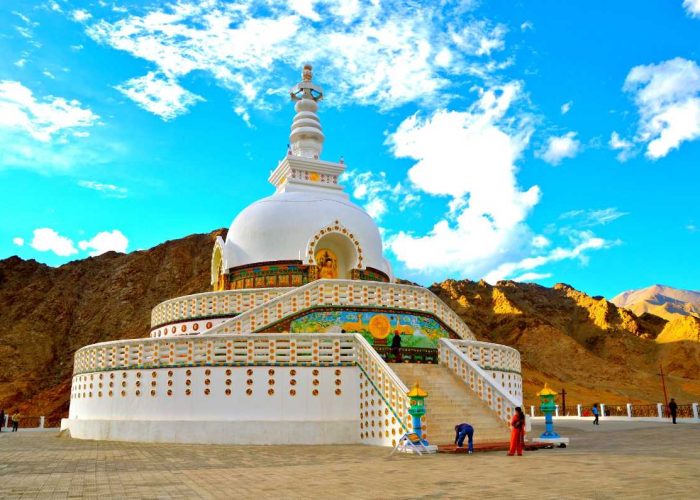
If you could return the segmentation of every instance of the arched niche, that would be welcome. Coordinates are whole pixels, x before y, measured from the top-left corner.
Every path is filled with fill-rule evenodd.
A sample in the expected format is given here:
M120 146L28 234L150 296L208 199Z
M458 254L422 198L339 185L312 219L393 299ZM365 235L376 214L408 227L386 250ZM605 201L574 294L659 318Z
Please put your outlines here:
M211 266L211 286L214 291L220 291L225 289L224 265L223 256L224 243L222 237L217 237L212 253Z
M319 272L319 278L351 279L352 275L352 269L357 268L359 255L355 245L351 239L346 235L339 232L331 232L325 234L318 239L313 249L314 262L318 266Z

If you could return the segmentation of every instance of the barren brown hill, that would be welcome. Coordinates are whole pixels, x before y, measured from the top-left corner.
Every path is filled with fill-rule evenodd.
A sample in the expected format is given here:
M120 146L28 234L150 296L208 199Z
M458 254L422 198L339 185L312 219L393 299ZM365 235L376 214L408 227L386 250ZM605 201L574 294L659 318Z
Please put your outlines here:
M224 233L220 230L209 234L200 234L164 243L148 250L124 254L110 252L97 257L72 262L56 268L14 257L0 261L0 406L6 410L18 407L24 415L46 415L53 422L67 414L73 353L79 348L95 342L148 336L150 322L150 310L156 304L171 297L208 290L209 285L211 249L216 235Z
M123 254L110 253L54 268L15 257L0 261L0 406L7 410L20 409L24 415L46 415L53 424L67 413L73 355L78 348L95 342L148 336L151 307L167 298L208 290L211 249L216 236L225 232L220 230L164 243L149 250ZM697 401L699 394L700 345L696 339L700 322L670 323L649 313L639 317L602 299L592 298L563 284L550 288L504 281L495 287L479 282L449 280L432 288L463 317L480 339L513 345L522 352L527 403L546 380L555 387L565 386L572 402L655 402L661 399L658 366L660 360L671 375L668 382L672 393L680 402Z
M654 285L643 289L624 292L612 298L611 302L620 307L626 308L638 315L647 312L669 320L675 319L679 316L693 316L700 319L700 291L684 290L662 285Z
M700 344L697 340L700 321L692 317L670 322L648 313L638 317L629 311L618 307L601 297L591 297L562 283L549 288L537 285L504 281L494 286L481 282L447 280L430 288L458 312L480 339L514 346L521 352L522 357L526 404L535 404L535 395L545 381L558 390L567 389L569 403L591 404L595 402L614 404L663 401L659 372L660 363L668 376L666 382L670 395L683 402L697 401L700 395Z

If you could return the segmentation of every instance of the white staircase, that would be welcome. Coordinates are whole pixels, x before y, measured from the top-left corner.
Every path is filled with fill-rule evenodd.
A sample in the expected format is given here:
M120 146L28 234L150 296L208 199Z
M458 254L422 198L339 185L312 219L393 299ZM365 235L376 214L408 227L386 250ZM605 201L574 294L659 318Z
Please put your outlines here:
M509 432L507 424L463 382L456 377L448 368L439 365L423 364L400 364L394 363L389 365L409 389L417 381L428 394L426 401L427 416L426 437L431 444L443 445L453 443L455 437L454 426L464 421L475 428L474 439L477 443L492 442L501 442L509 440Z

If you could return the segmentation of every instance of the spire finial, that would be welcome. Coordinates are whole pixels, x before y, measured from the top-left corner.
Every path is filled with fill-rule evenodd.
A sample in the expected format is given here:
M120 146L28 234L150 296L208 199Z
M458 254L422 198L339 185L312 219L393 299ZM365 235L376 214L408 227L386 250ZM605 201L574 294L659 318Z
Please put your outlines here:
M321 87L312 82L313 73L311 64L304 64L302 71L302 81L294 86L290 92L291 100L296 102L295 107L296 113L291 128L290 141L293 155L318 159L323 145L324 138L317 113L318 103L323 97L323 91Z

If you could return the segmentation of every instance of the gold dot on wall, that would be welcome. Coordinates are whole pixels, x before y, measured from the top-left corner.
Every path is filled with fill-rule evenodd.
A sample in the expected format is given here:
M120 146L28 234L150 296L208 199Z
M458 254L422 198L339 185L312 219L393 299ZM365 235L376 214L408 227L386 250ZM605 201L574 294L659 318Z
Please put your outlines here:
M210 385L211 382L210 379L205 379L205 385Z
M231 394L231 389L228 389L228 387L225 391L226 396L230 396Z
M187 396L190 396L191 394L191 389L187 388L185 392Z
M289 391L291 396L295 396L296 394L296 390L294 389L290 389L290 391Z
M248 369L246 373L247 373L248 376L252 376L253 375L253 371L252 369Z
M273 385L275 384L275 380L273 379L269 379L268 382L268 384L272 386Z
M156 391L155 390L151 390L150 392L151 396L155 396L156 395Z
M271 388L267 390L268 394L268 395L272 396L274 394L274 390L275 389Z
M205 395L209 395L210 394L210 390L209 388L205 388L204 393Z
M312 392L313 396L318 396L319 392L317 389L314 389Z
M335 375L338 376L342 375L341 374L341 370L337 369L335 371Z
M187 377L191 376L191 372L192 373L190 369L189 369L187 370L186 371L186 376L189 376Z
M319 374L319 370L315 369L312 372L313 376L318 376Z
M167 373L169 377L172 377L173 375L173 371L171 370L169 371L167 372L169 373Z
M341 389L338 388L335 390L335 394L339 396L340 396L342 392Z
M231 381L230 379L226 379L225 382L226 385L229 386L230 386L232 382Z
M291 370L290 371L290 376L295 376L297 372L295 371L297 370L293 369Z
M173 391L169 389L167 392L168 397L169 396L172 396L173 392Z
M246 394L249 396L251 396L253 392L251 388L249 388L246 390Z
M226 372L226 376L231 376L232 372L230 369L227 369Z
M251 379L247 379L246 382L247 385L251 385L253 384L253 380Z

